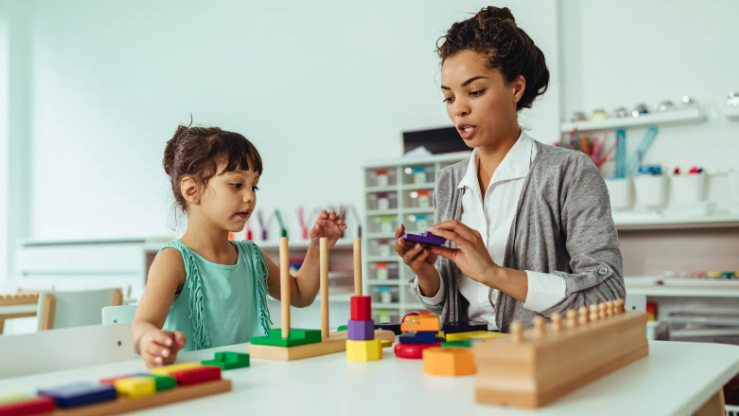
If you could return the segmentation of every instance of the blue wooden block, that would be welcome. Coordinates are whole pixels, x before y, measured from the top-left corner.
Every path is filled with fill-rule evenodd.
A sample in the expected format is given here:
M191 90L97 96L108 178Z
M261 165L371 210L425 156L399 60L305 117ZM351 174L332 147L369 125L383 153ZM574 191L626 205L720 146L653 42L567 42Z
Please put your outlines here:
M79 384L68 385L50 389L39 390L38 395L54 399L57 407L62 408L73 408L117 399L117 390L112 386L89 383L77 383Z
M436 342L436 332L416 332L400 336L399 341L406 344L432 344Z
M359 341L374 340L374 320L365 320L361 321L353 320L348 320L348 339L354 341Z
M488 331L488 327L487 323L483 322L471 321L458 321L454 322L448 322L444 323L443 328L444 334L460 333L467 332Z

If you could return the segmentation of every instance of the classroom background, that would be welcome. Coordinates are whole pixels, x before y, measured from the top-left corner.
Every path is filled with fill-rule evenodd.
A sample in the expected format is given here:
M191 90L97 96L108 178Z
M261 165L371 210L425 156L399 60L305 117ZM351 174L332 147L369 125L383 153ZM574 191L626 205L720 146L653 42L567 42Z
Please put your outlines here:
M313 223L317 209L334 209L345 214L349 228L330 255L331 326L347 323L353 279L352 238L362 236L364 291L372 296L374 319L389 322L421 307L406 284L412 275L392 249L394 229L400 222L419 232L434 223L433 188L438 169L469 157L469 152L435 148L435 138L455 137L443 104L435 42L453 22L463 20L491 2L472 0L253 2L231 0L199 1L4 0L0 2L0 202L0 294L121 289L122 303L134 305L143 291L147 269L158 250L184 230L184 220L175 218L170 186L161 164L164 146L179 123L221 127L244 134L260 150L264 163L257 212L236 239L251 238L277 261L278 237L285 231L291 240L291 265L298 269L308 244L303 229ZM572 148L590 155L606 179L621 244L628 295L646 297L651 338L739 344L739 56L737 50L739 1L538 0L500 1L493 5L510 7L518 23L544 52L551 75L549 91L519 118L528 135L543 143ZM42 326L35 310L15 319L0 318L0 337L38 331ZM314 326L319 316L319 299L311 307L291 310L294 326ZM279 302L270 305L274 322L280 322Z

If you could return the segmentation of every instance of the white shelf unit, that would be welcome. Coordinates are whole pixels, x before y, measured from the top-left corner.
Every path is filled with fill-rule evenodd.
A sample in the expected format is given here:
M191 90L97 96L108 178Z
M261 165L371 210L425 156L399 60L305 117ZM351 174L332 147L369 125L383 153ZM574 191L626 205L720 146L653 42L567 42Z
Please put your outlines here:
M727 118L733 121L739 121L739 107L726 107L725 114Z
M415 216L415 222L421 229L426 215L427 227L434 224L433 195L428 195L428 206L415 206L412 201L418 201L420 195L426 190L433 194L438 173L443 168L469 158L470 151L451 154L412 159L390 159L372 162L364 166L364 178L366 221L364 226L363 245L363 290L365 295L373 296L373 312L377 321L379 315L390 315L390 320L396 322L409 312L424 308L410 293L408 282L413 276L412 272L394 251L395 230L400 223L405 223L407 230L412 222L410 218ZM397 271L386 279L378 278L375 268L376 264L388 264L388 267L395 266ZM391 303L381 303L376 291L381 286L397 292ZM378 194L387 194L388 200L393 195L396 204L381 207L377 206ZM396 183L376 183L375 171L388 171L388 179ZM424 168L425 180L420 184L415 180L415 168ZM375 245L379 242L386 242L385 253L380 253ZM384 229L379 224L386 222L392 224ZM414 230L408 232L422 232L424 229Z
M739 227L739 215L725 212L703 217L675 217L656 215L645 215L616 214L613 216L615 225L618 230L646 230L669 229L711 228L716 228Z
M615 118L600 120L574 122L562 123L560 128L562 133L568 133L576 129L579 131L591 131L637 127L645 127L661 125L697 123L705 121L706 117L702 110L698 108L690 108L692 109L676 110L660 113L650 113L637 117Z

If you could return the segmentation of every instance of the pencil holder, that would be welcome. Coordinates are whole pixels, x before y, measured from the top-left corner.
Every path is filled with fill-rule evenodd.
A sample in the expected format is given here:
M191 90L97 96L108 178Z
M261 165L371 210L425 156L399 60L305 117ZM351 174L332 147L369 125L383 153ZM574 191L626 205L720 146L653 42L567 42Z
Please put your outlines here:
M672 185L672 192L675 202L682 205L690 204L705 201L707 196L707 176L704 172L699 174L685 175L680 175L671 177Z
M639 175L634 178L635 189L637 202L642 205L650 209L658 209L662 208L666 205L667 201L669 181L667 177L663 175Z
M609 178L605 180L610 198L611 206L613 210L627 210L632 208L634 203L634 188L632 178Z

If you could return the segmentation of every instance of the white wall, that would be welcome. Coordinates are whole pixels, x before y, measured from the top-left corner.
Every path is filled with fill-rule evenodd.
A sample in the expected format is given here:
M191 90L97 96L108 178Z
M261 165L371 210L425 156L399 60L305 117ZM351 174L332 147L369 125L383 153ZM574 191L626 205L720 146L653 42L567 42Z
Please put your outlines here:
M703 2L692 0L664 0L642 1L635 0L599 1L566 0L561 2L561 44L563 76L562 115L569 118L573 111L584 110L589 112L598 107L610 110L622 105L630 108L641 101L653 108L665 98L677 102L682 95L694 96L706 107L710 118L708 123L688 126L663 127L647 158L646 163L660 163L666 167L699 165L713 170L739 167L739 123L728 121L723 115L724 102L729 92L739 90L739 57L736 44L739 34L736 18L739 14L739 2L730 0ZM636 146L644 131L636 129L627 133L629 153Z
M7 200L7 190L8 174L7 170L8 160L8 89L9 84L8 79L8 46L9 42L8 33L8 21L7 4L0 2L0 266L0 286L0 292L3 290L2 283L6 274L6 270L4 266L7 262L8 253L7 248Z
M402 154L402 131L449 125L439 89L439 64L434 52L436 39L454 22L470 16L489 1L379 1L368 3L339 1L303 2L181 1L130 1L68 0L55 2L27 0L31 11L27 28L30 32L30 151L33 157L27 173L31 180L29 238L48 239L142 236L168 234L171 194L161 163L163 148L178 123L188 121L191 112L198 124L215 125L243 133L256 144L266 164L258 204L262 208L282 207L296 237L295 207L345 203L363 205L361 164L369 160ZM549 142L556 138L559 115L556 1L533 0L496 2L510 6L519 23L543 49L553 73L552 89L523 121L533 137Z

